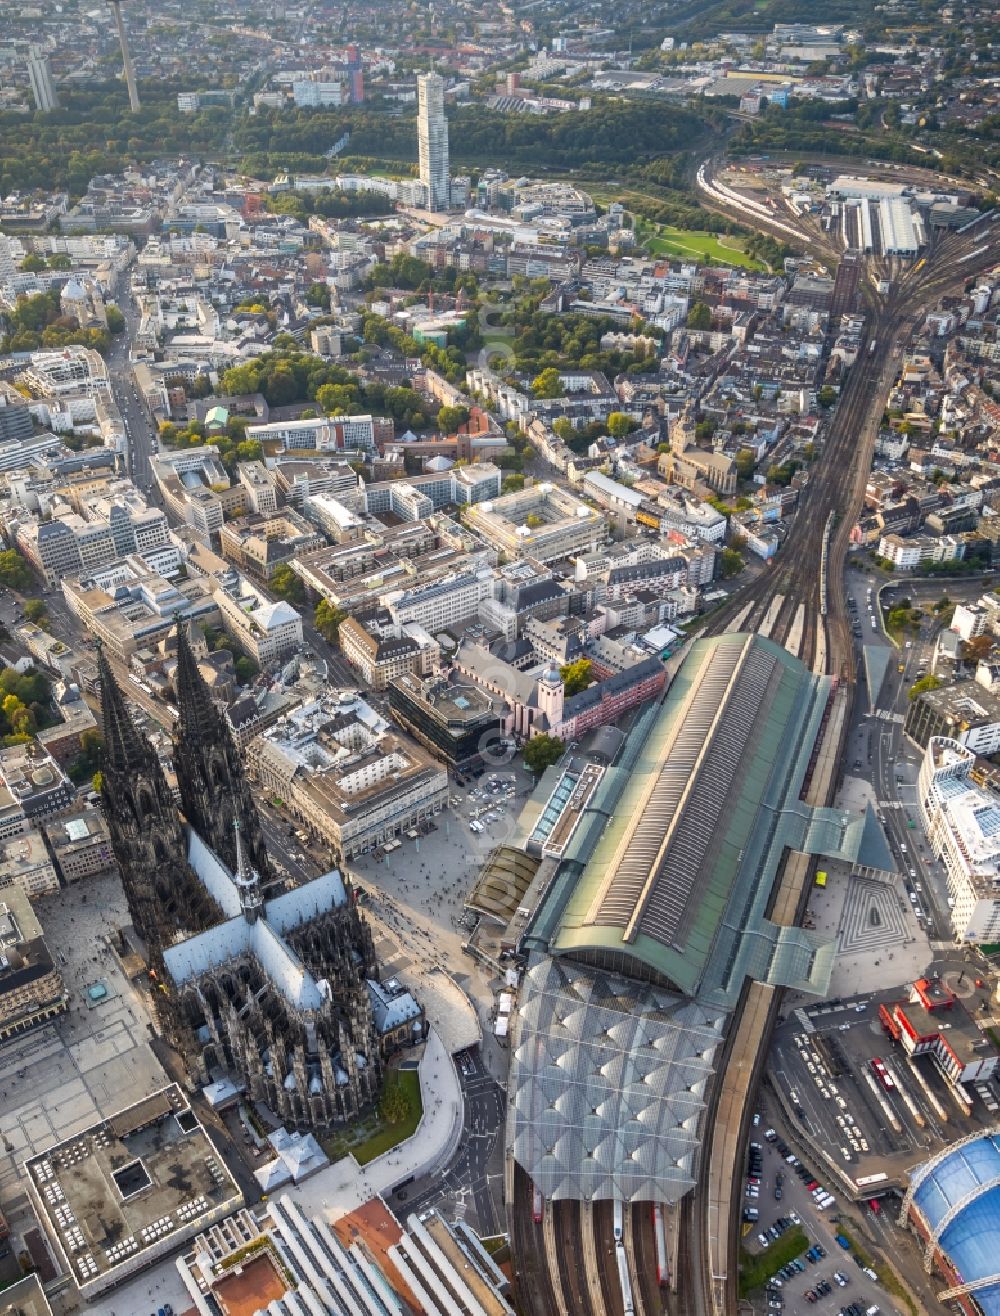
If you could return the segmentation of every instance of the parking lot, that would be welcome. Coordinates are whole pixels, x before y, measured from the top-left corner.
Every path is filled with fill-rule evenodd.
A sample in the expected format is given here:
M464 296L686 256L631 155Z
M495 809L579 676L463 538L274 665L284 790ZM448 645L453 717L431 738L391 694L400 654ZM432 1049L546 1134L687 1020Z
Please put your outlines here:
M930 1054L911 1058L888 1036L879 1019L879 1004L906 1000L907 992L893 991L862 998L830 1001L794 1012L775 1033L771 1079L803 1133L852 1182L883 1173L888 1186L903 1185L911 1165L946 1143L995 1123L1000 1100L1000 1088L994 1079L964 1087L972 1108L964 1108ZM980 1046L977 1020L988 991L964 962L941 959L933 968L943 986L954 992L968 1012L962 1019L952 1011L948 1036L969 1032L968 1046Z
M801 1164L777 1131L766 1127L763 1117L751 1140L759 1145L760 1174L749 1174L755 1163L748 1159L744 1191L744 1210L757 1209L758 1221L744 1223L744 1246L753 1256L781 1248L783 1235L799 1221L807 1243L795 1260L794 1273L775 1276L765 1291L754 1294L754 1310L792 1316L808 1312L837 1316L852 1303L859 1303L862 1314L877 1306L881 1316L897 1316L898 1308L879 1281L863 1270L851 1249L845 1250L835 1241L839 1232L838 1193L828 1177L814 1178L813 1168ZM835 1200L821 1209L815 1197L823 1189ZM767 1236L781 1220L792 1222L775 1238ZM767 1248L762 1247L759 1235L767 1238ZM847 1282L838 1284L834 1273Z

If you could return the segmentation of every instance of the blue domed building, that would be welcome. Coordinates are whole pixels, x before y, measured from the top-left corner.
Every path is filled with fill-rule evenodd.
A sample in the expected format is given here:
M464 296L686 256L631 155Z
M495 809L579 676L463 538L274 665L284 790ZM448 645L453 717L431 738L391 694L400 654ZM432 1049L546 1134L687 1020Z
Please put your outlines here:
M933 1265L948 1281L940 1296L971 1316L1000 1316L1000 1130L974 1135L946 1148L914 1171L903 1208L909 1224L925 1243L925 1265L929 1271Z

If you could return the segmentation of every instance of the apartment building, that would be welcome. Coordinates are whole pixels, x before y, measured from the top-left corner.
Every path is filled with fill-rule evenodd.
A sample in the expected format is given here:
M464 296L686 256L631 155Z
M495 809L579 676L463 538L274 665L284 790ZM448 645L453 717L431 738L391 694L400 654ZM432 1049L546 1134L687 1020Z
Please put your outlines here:
M20 804L29 823L64 811L75 798L75 789L54 760L35 742L0 748L0 777L9 794Z
M239 464L237 470L238 480L245 492L245 504L250 512L263 516L272 516L278 511L278 496L275 480L272 474L262 462L244 462Z
M956 535L902 537L894 533L882 535L878 547L878 554L892 563L895 569L913 571L928 562L953 561L964 557L964 541Z
M71 345L59 349L31 353L31 367L21 376L21 380L36 397L60 397L70 394L94 395L111 392L106 363L97 351L79 345Z
M278 493L283 503L301 511L305 500L318 495L328 496L353 507L359 488L359 475L346 461L316 458L311 459L283 457L271 459L269 467Z

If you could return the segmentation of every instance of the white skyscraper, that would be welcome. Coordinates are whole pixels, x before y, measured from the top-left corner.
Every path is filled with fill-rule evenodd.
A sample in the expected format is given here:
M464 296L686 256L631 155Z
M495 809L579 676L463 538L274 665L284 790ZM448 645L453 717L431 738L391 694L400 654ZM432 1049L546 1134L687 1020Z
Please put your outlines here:
M418 130L420 179L427 191L429 209L433 211L446 211L449 207L449 154L448 125L444 110L444 80L434 72L418 76Z
M27 62L27 68L30 86L37 110L46 113L59 108L59 103L52 76L49 61L39 47L32 46Z

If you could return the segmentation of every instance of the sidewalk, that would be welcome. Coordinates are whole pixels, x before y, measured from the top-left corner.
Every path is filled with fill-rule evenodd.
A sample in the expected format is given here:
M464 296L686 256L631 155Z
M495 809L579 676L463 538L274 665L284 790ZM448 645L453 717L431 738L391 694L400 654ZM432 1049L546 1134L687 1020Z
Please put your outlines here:
M437 1032L432 1029L419 1065L419 1073L423 1115L413 1136L363 1167L359 1166L352 1156L346 1157L286 1191L309 1217L322 1212L330 1220L338 1219L376 1196L386 1196L396 1187L413 1176L431 1174L443 1169L455 1153L463 1128L463 1098L456 1069Z

